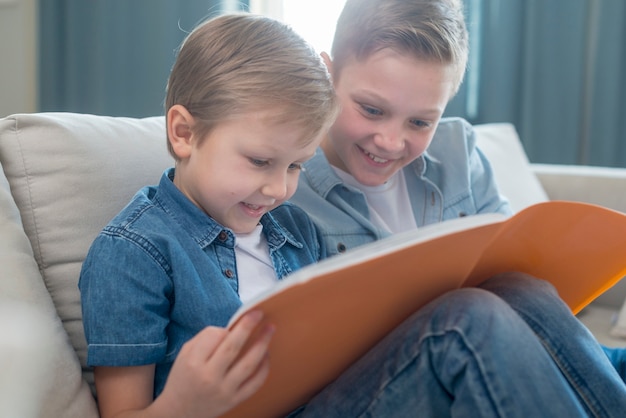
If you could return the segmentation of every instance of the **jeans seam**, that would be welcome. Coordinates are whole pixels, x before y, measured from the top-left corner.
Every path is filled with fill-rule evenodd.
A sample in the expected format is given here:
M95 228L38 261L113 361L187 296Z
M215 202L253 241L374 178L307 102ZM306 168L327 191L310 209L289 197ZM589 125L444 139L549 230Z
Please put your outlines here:
M529 316L518 310L518 313L529 326L539 337L540 342L554 362L561 371L563 375L573 388L578 388L574 391L580 399L584 402L591 414L596 417L611 417L604 409L600 403L596 402L594 398L590 396L584 386L584 380L582 376L576 372L576 368L570 366L569 362L565 359L557 355L558 350L554 350L552 346L547 343L547 332L541 327L540 323L536 322Z

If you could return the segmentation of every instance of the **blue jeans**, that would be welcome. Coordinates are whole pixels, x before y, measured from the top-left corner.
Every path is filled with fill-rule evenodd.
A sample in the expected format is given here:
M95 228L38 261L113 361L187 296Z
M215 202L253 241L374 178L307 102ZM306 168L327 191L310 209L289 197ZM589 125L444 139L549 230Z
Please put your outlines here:
M504 273L487 281L481 287L497 295L516 311L532 329L586 407L591 416L604 417L621 417L626 415L626 351L622 348L608 348L600 345L585 326L572 314L568 306L559 298L553 286L547 282L519 273Z
M598 416L613 417L622 416L626 410L626 387L600 346L557 296L553 288L545 282L514 273L491 279L480 288L462 289L447 293L424 307L409 318L292 416L302 417L409 417L414 416L437 417L527 417L552 416L559 417Z

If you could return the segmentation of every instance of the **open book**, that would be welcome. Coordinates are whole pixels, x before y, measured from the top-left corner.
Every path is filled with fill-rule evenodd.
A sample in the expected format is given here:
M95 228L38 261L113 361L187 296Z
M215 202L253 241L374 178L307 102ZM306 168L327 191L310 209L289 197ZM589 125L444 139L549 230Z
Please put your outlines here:
M254 307L265 312L265 320L277 326L270 348L271 370L268 379L257 393L225 416L230 417L268 417L281 416L305 403L396 326L418 309L444 292L465 286L475 286L496 273L508 271L522 271L551 282L575 314L626 275L626 215L597 206L581 203L551 201L530 206L511 217L497 214L479 215L452 220L395 235L301 269L279 283L274 289L242 307L231 319L231 327L244 312Z

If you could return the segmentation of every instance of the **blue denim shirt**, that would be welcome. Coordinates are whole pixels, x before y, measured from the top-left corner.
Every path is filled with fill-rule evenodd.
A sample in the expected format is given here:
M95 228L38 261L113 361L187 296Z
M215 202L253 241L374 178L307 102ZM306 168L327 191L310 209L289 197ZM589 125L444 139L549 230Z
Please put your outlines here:
M235 238L233 232L214 221L180 192L173 183L174 170L170 169L162 176L158 187L146 187L139 191L132 200L103 230L94 241L83 265L79 282L85 332L88 345L88 364L94 366L132 366L156 363L155 396L161 392L173 362L184 343L205 327L210 325L223 327L241 304L238 294L238 282L234 248ZM325 254L315 227L302 210L288 203L261 217L261 221L277 276L281 279L291 272L320 259Z
M414 215L418 227L458 217L491 212L511 213L511 209L505 198L500 195L495 184L492 169L486 158L476 146L474 130L468 122L460 118L442 118L427 152L403 169ZM357 189L343 183L333 170L322 151L318 149L315 156L304 164L305 170L300 177L298 189L291 201L305 210L320 229L330 255L388 236L389 232L380 229L370 221L368 206L364 194Z

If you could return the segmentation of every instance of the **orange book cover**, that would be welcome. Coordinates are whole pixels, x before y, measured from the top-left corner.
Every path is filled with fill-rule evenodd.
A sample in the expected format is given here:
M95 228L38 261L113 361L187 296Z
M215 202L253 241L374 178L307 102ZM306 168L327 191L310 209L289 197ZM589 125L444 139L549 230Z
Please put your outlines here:
M230 418L282 416L306 402L396 326L426 303L447 291L465 286L475 286L496 273L515 270L525 272L550 281L575 314L626 275L626 214L584 203L552 201L531 206L510 217L498 214L486 214L456 219L395 235L301 269L279 283L274 289L242 307L231 320L231 327L242 313L252 308L262 309L266 321L275 324L276 330L270 348L271 367L268 379L257 393L224 416Z

